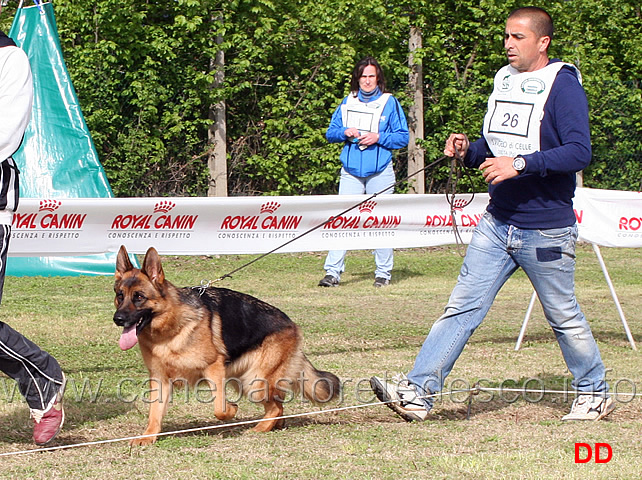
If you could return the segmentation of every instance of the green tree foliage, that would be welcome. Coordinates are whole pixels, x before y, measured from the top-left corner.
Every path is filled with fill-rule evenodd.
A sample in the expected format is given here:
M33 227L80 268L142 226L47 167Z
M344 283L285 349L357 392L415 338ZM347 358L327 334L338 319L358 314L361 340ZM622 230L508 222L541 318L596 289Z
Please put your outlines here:
M551 13L562 17L562 21L557 24L559 38L556 49L560 57L572 62L580 68L590 105L593 160L585 173L585 183L594 187L614 189L642 189L642 43L640 37L642 30L641 6L639 2L628 0L585 0L570 2L575 15L562 15L562 7Z
M479 138L488 96L492 90L494 72L506 63L503 48L504 19L517 5L513 2L490 0L448 0L443 2L428 2L414 9L415 21L421 27L424 35L422 56L424 65L425 89L424 121L427 139L423 142L427 158L436 159L442 155L445 140L451 132L466 132L472 140ZM451 165L446 163L431 173L426 182L426 192L439 192L444 190L451 175ZM473 180L472 185L467 182L459 185L460 189L483 191L487 188L480 175L473 175L467 178Z
M202 11L199 1L166 1L143 3L130 0L108 0L96 3L68 0L54 3L65 59L98 151L114 191L120 196L171 195L188 195L203 194L205 178L202 159L208 124L206 112L211 98L209 64L213 30L206 12Z
M377 55L386 71L406 73L402 66L405 58L397 47L405 38L383 6L371 5L365 15L360 2L336 0L322 2L294 1L237 0L226 5L226 20L229 26L225 36L226 64L226 98L228 109L228 143L230 154L230 170L234 193L306 194L335 193L338 176L340 146L327 144L324 135L333 111L347 92L350 75L356 60L368 54ZM391 86L403 87L400 77L391 76Z
M324 136L331 114L347 91L350 74L355 62L368 54L377 57L384 68L389 89L408 107L408 35L411 24L423 31L423 48L414 55L423 59L425 82L425 150L428 163L442 156L443 142L449 133L462 130L475 140L479 134L495 71L505 63L502 44L505 17L519 4L513 0L446 0L438 2L374 0L366 4L350 0L158 0L153 2L55 0L54 4L63 51L88 124L113 189L118 196L207 195L208 117L210 106L223 98L227 107L228 184L231 195L278 194L283 195L336 193L340 145L328 145ZM580 67L590 105L595 160L585 174L585 185L604 188L640 188L642 153L642 41L642 24L639 1L627 0L571 0L537 3L551 12L557 28L551 54ZM445 164L427 174L427 191L438 192L445 190L451 167ZM225 84L213 89L213 59L218 48L225 52ZM406 176L406 151L395 152L398 177ZM485 183L474 173L470 184L460 184L460 189L485 190ZM10 5L2 12L5 32L16 5Z

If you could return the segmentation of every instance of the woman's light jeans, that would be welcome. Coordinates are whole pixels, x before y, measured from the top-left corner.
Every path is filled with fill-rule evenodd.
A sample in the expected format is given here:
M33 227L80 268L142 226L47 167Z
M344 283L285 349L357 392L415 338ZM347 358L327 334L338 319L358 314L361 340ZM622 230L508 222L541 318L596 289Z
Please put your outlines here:
M408 379L422 394L441 392L445 380L474 330L479 326L490 308L498 292L511 275L521 266L538 294L546 318L553 330L568 368L574 377L572 385L578 392L608 392L608 386L605 380L605 369L597 346L587 321L576 300L574 285L575 261L575 246L577 238L577 226L543 230L520 229L499 221L486 212L477 227L467 251L457 282L443 314L433 325L415 361L414 369L408 374ZM428 409L432 407L432 399L425 399Z
M368 177L363 178L354 176L350 174L343 168L341 170L339 188L339 195L372 194L378 193L384 191L383 194L392 194L394 189L395 177L392 162L390 162L386 168L381 172ZM375 273L375 277L381 277L390 280L393 266L393 248L383 248L374 250L376 268ZM345 262L346 250L330 250L325 261L324 268L327 274L331 275L338 279L345 270Z

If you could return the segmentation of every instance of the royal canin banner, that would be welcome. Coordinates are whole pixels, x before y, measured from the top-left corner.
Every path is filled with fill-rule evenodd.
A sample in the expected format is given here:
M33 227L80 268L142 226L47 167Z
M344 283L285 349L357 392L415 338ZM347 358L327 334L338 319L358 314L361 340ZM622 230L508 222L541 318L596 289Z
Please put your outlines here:
M152 245L162 254L194 255L199 254L255 254L268 252L279 247L278 252L321 251L332 249L410 248L457 243L453 228L455 224L462 243L469 243L474 228L482 217L488 202L488 194L457 194L452 209L445 195L394 194L377 196L363 202L368 196L350 195L214 198L210 197L21 199L18 211L14 214L9 254L15 256L87 255L117 251L122 244L132 253L143 253ZM581 240L611 247L642 247L642 193L610 190L577 189L574 204Z

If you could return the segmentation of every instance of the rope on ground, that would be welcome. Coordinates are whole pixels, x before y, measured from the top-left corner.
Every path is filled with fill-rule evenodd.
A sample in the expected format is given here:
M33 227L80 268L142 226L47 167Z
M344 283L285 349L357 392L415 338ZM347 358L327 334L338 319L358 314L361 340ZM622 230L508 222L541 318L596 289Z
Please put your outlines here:
M197 427L154 434L133 436L63 445L25 450L10 452L0 453L0 457L5 457L64 450L75 448L103 445L151 437L160 437L220 429L248 425L268 421L297 418L330 413L334 413L388 404L397 402L397 400L389 400L320 410L286 415L265 419L258 419L219 424L202 427ZM470 394L469 401L468 416L470 412L470 398L482 391L493 392L537 393L542 394L576 395L580 394L593 395L603 395L603 392L579 392L563 390L545 390L518 388L483 387L477 384L470 389L450 390L446 394L439 392L434 394L419 396L418 398L424 399L441 397L455 394L466 393ZM630 392L616 392L616 396L642 397L642 393Z

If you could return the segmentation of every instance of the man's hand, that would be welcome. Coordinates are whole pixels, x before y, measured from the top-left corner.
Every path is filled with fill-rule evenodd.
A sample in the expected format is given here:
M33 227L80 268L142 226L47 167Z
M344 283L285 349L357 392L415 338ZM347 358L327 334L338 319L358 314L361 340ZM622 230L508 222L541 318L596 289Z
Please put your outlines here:
M518 176L519 174L513 167L513 158L511 157L501 156L503 157L497 157L487 158L479 167L486 182L492 184L498 184L505 180Z
M465 134L451 134L447 140L446 145L444 150L444 154L449 157L454 157L458 156L463 159L465 157L470 144L468 138Z

